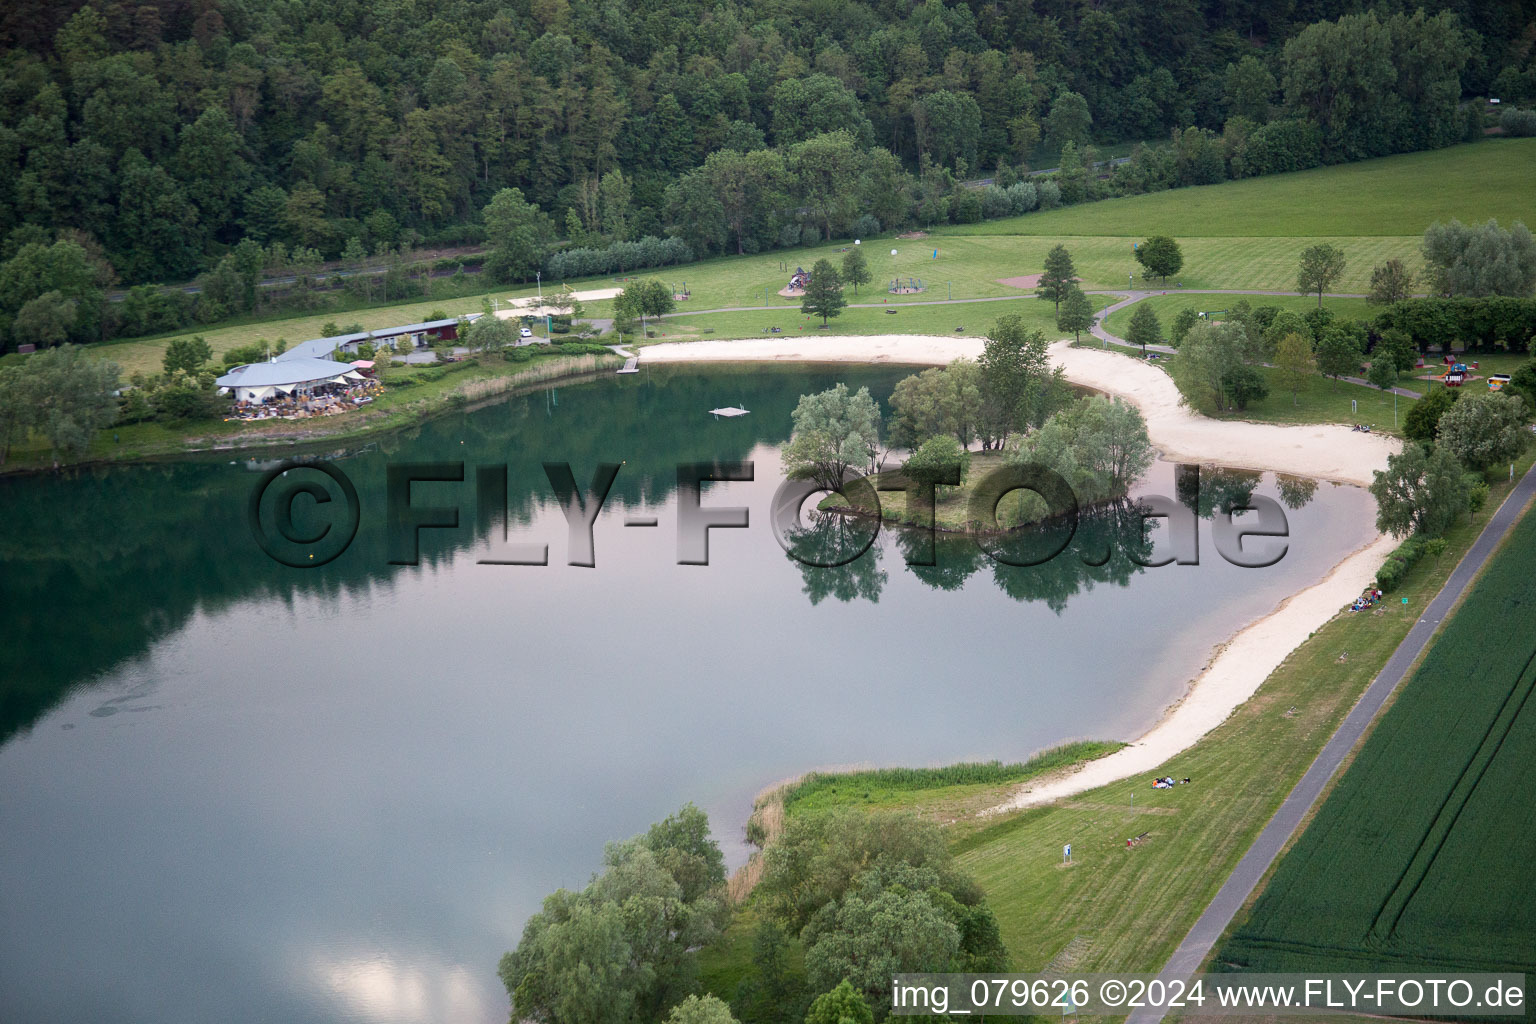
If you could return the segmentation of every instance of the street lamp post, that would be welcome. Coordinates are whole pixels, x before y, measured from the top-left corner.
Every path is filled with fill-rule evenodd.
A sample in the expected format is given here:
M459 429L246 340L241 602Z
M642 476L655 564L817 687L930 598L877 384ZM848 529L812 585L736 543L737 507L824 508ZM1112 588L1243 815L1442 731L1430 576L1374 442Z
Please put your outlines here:
M538 288L538 297L539 305L542 306L541 271L536 271L536 284Z

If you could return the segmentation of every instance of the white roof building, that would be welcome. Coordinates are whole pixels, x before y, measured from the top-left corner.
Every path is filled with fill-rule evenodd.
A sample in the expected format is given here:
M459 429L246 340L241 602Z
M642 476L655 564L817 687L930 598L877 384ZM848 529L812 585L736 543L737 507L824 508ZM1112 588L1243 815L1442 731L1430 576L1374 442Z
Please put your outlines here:
M279 394L307 393L319 384L353 384L366 378L351 365L324 359L299 357L264 363L249 364L236 367L215 381L217 387L230 389L238 401L261 401Z

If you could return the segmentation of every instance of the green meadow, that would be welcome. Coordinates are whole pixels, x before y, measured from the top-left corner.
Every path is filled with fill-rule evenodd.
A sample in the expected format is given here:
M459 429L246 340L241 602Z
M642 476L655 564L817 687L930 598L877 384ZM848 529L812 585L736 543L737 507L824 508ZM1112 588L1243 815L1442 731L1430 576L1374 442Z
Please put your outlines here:
M1199 234L1257 237L1419 236L1431 221L1456 218L1468 223L1494 217L1536 223L1536 191L1531 184L1531 169L1536 160L1536 139L1496 139L1435 150L1081 205L950 229L957 234L1181 235L1198 225Z
M883 237L860 240L874 280L849 301L883 301L906 308L916 301L1031 295L1001 280L1040 272L1045 253L1058 242L1072 251L1083 287L1108 290L1126 287L1256 289L1293 293L1299 253L1321 236L1345 250L1347 265L1337 293L1364 293L1372 267L1393 257L1421 269L1420 239L1429 222L1454 216L1469 222L1494 217L1536 224L1536 190L1530 187L1530 168L1536 165L1536 139L1497 139L1449 149L1069 207L973 225L942 227L920 238ZM778 296L796 266L810 267L819 257L840 261L853 242L844 239L831 244L711 260L636 274L688 288L690 298L679 304L679 332L713 325L717 337L743 337L761 330L763 317L705 311L731 307L771 307L786 316L798 310L798 300ZM217 354L262 338L293 343L319 336L326 321L377 328L420 320L436 308L453 315L479 311L480 302L472 299L425 301L184 332L204 335ZM904 315L876 329L853 309L835 323L839 331L850 333L949 333L958 324L977 329L991 317L981 313ZM1172 281L1144 280L1131 245L1152 233L1167 233L1179 239L1186 262ZM94 345L98 354L117 361L128 372L157 370L170 336ZM918 295L887 297L885 286L896 279L922 279L927 289ZM492 289L488 294L502 300L533 296L534 286ZM599 278L567 282L577 290L622 286L622 280ZM611 302L588 303L591 315L608 315Z

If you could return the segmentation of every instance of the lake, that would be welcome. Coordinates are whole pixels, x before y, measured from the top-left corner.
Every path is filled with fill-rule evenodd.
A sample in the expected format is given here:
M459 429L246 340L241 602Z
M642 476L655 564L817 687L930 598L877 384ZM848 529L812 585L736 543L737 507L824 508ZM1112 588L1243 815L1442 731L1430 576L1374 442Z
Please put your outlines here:
M907 567L912 541L885 530L862 559L836 570L795 563L776 543L768 515L797 396L844 380L885 400L906 368L773 367L663 368L554 388L451 414L356 450L313 453L357 490L357 536L332 562L292 569L263 554L250 529L249 498L281 455L213 457L0 481L0 878L0 1020L502 1022L509 1004L494 969L546 892L586 884L606 841L630 836L691 800L706 810L733 864L745 859L742 829L757 789L814 767L1016 759L1069 738L1130 738L1154 722L1221 641L1373 537L1374 502L1357 488L1204 470L1201 504L1252 491L1287 503L1289 553L1270 569L1240 569L1221 559L1200 521L1201 564L1141 569L1128 559L1113 523L1089 516L1062 556L1032 570L998 566L963 538L941 542L936 566ZM703 506L748 508L748 528L709 530L708 565L679 565L677 464L753 461L755 480L704 484ZM583 488L599 463L623 463L593 529L593 567L568 565L568 528L541 463L567 463ZM387 467L462 462L464 481L413 484L411 509L458 506L458 527L419 530L419 565L395 565L411 532L388 527ZM313 540L341 500L296 499L292 542L261 512L278 553L302 564L344 535L345 516ZM1157 464L1141 491L1176 496L1175 467ZM527 557L526 545L548 545L548 566L483 564ZM273 487L305 479L332 487L318 470L296 468ZM752 410L732 419L708 413L726 405Z

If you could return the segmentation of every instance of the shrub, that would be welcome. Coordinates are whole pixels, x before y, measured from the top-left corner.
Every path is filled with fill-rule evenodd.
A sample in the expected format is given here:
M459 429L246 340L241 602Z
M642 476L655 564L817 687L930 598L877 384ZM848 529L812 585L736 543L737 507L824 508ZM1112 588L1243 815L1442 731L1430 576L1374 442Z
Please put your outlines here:
M1040 183L1037 189L1039 208L1044 209L1052 209L1061 205L1061 192L1059 186L1053 181L1047 180Z
M866 213L857 218L853 225L854 236L859 238L877 235L882 231L880 221L872 215Z
M1392 552L1377 574L1377 586L1385 592L1391 592L1401 585L1410 569L1421 559L1425 550L1424 540L1417 536L1411 536Z
M1377 586L1385 592L1391 592L1397 589L1400 585L1409 568L1407 564L1394 555L1389 557L1377 572Z
M1034 210L1039 200L1034 184L1027 181L1022 181L1014 184L1007 189L1012 213L1016 215L1025 213Z
M955 223L963 224L976 223L983 219L983 204L982 199L977 190L967 188L962 190L952 201L951 208L951 216Z
M1536 135L1536 110L1509 109L1502 112L1500 120L1500 124L1506 135L1518 137L1526 137Z
M1007 190L995 184L990 184L983 189L981 197L983 216L988 219L996 219L1012 215L1012 203Z
M1467 484L1468 500L1469 512L1476 513L1485 505L1490 493L1489 485L1480 474L1468 473L1465 478Z

